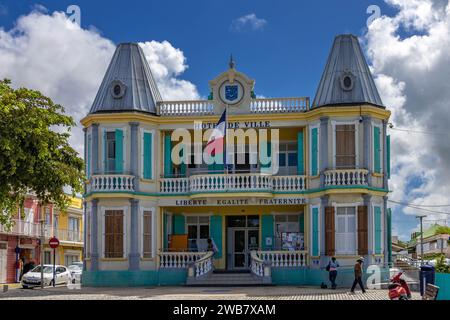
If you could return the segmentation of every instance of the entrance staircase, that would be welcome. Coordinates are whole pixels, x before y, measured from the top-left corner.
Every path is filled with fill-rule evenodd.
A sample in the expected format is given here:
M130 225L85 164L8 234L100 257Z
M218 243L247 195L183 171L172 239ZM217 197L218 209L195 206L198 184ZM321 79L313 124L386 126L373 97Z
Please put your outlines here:
M248 272L237 273L233 272L231 273L215 271L204 277L200 278L188 278L186 284L187 286L194 287L239 287L270 286L270 284L263 283L263 280L254 276L252 273Z

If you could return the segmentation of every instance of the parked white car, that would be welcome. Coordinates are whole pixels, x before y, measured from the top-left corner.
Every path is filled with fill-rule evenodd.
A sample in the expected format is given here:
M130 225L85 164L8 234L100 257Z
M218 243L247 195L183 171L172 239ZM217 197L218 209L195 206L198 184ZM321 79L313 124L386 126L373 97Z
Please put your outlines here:
M83 262L74 262L74 263L68 266L68 268L71 274L72 283L74 284L77 283L81 283L81 279L83 268Z
M41 286L41 266L39 265L33 269L22 276L21 284L24 289L37 287ZM60 265L55 265L55 285L64 284L69 284L71 281L71 274L67 267ZM44 265L43 268L44 282L44 286L53 286L53 265Z

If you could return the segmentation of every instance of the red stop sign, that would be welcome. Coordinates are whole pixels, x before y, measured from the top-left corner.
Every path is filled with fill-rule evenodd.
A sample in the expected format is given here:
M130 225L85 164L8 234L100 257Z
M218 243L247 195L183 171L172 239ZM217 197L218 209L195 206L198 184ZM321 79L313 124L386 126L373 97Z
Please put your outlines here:
M59 240L55 237L51 238L49 241L49 245L52 249L56 249L59 245L60 244Z

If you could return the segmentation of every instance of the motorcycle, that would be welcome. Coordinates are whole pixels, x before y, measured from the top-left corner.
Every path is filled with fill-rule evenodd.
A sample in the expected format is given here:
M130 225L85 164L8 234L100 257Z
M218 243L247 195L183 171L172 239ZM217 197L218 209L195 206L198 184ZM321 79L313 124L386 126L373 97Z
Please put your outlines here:
M400 272L392 278L390 280L391 283L388 288L389 290L389 298L392 300L407 300L411 299L411 292L407 283L404 279L400 278L403 274L403 272Z

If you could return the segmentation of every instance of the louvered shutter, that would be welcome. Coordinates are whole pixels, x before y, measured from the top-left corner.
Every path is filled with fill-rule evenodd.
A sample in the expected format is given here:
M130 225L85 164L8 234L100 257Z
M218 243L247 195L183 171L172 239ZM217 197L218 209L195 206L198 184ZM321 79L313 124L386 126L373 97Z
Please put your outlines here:
M325 246L326 254L329 256L333 256L335 253L335 222L334 207L326 207L325 210L325 230L326 234L325 241Z
M368 254L368 207L366 206L359 206L358 209L358 254L363 256Z

